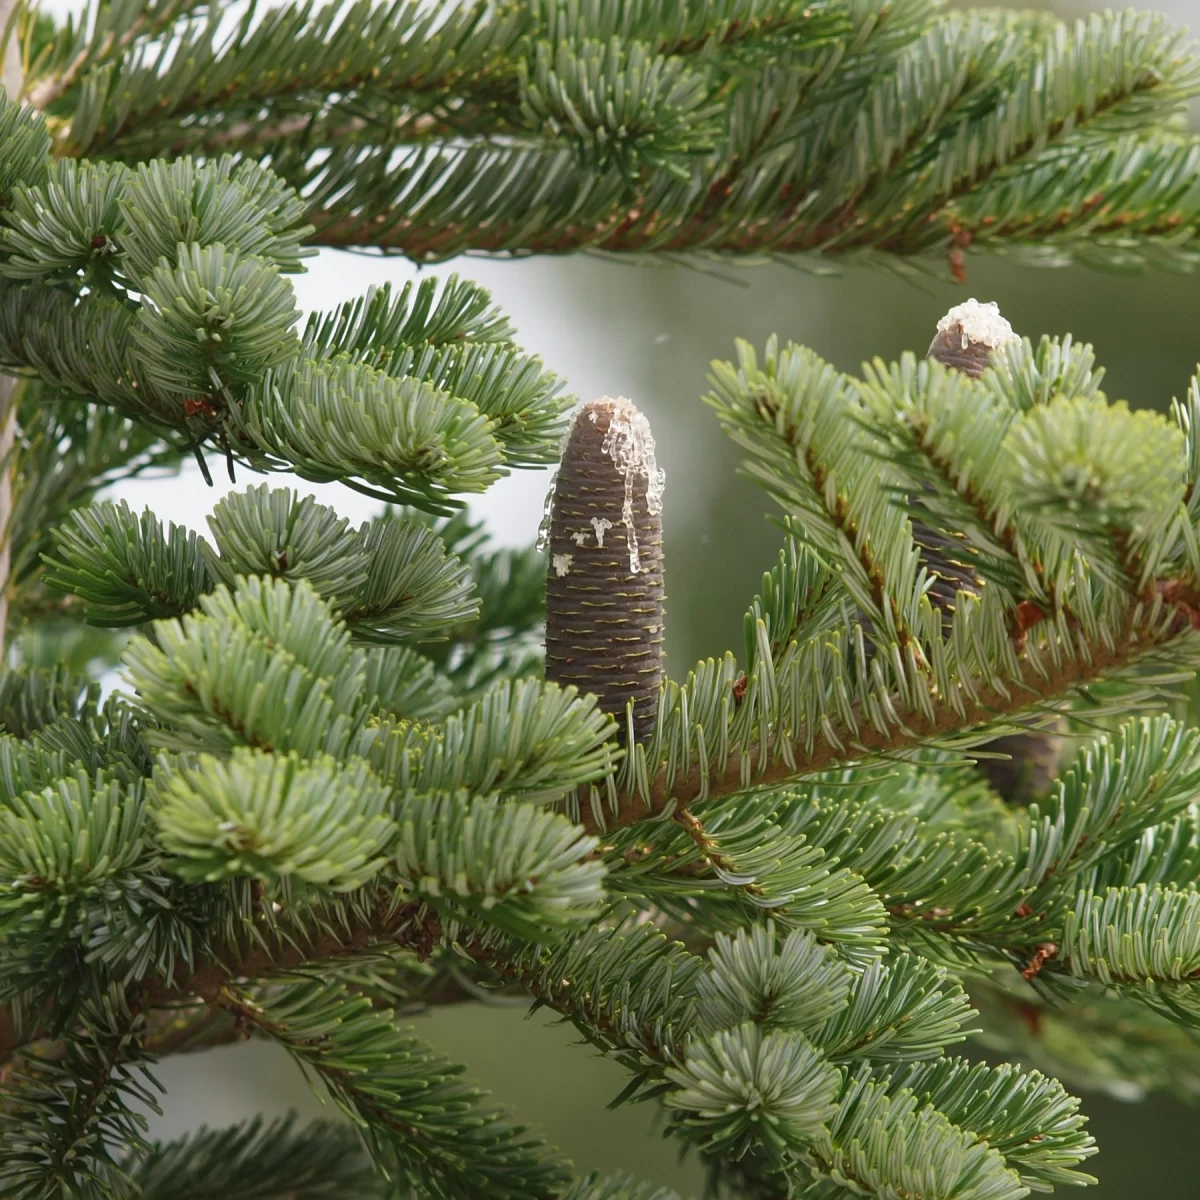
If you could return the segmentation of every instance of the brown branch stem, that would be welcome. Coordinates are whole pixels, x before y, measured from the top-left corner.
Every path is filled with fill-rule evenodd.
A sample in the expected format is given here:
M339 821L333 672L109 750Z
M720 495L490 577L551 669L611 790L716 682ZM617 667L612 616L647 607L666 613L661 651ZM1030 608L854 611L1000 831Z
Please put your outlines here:
M233 1017L227 1008L194 997L168 1007L146 1009L146 1028L140 1039L143 1050L159 1058L202 1051L246 1040L256 1033ZM476 992L466 990L455 978L447 977L430 988L421 990L395 1009L400 1015L411 1016L435 1007L477 1002L481 999ZM0 1007L0 1062L30 1042L15 1035L10 1009ZM62 1042L37 1041L39 1058L60 1058L66 1049ZM3 1084L3 1067L0 1067L0 1084Z
M356 956L377 947L413 949L422 958L432 950L438 935L436 920L419 904L397 905L388 892L381 892L373 914L350 925L325 929L314 936L301 926L268 931L250 946L201 962L191 971L167 980L152 977L136 988L138 1003L151 1010L221 1006L223 991L232 981L262 979L312 964ZM874 754L895 753L926 739L1013 715L1128 666L1163 643L1147 628L1128 627L1107 647L1094 647L1091 658L1068 658L1041 677L1029 670L1010 687L1009 696L981 685L962 718L948 703L932 718L911 714L907 726L882 731L872 726L844 739L851 746L851 754L841 753L826 743L804 759L803 739L797 738L797 770L779 760L756 772L757 748L749 747L750 787L778 784ZM624 805L606 821L605 829L620 828L661 813L673 803L683 810L704 792L711 798L743 792L742 755L735 751L705 789L699 765L668 789L664 770L654 778L648 796L626 795ZM164 1021L157 1036L163 1053L232 1040L238 1035L212 1018L197 1016L176 1022ZM44 1038L48 1016L18 1024L11 1006L0 1006L0 1063L23 1045ZM511 981L527 985L529 980L508 975L485 948L467 945L467 953ZM1193 610L1181 602L1168 637L1196 626ZM585 809L580 822L591 832L601 832L592 813ZM700 845L708 840L684 815L683 824ZM1171 596L1172 581L1160 581L1157 591L1166 598Z
M124 33L119 36L111 30L95 51L89 46L84 47L60 74L48 76L37 81L29 90L27 99L35 109L42 111L60 99L75 83L84 71L103 62L111 55L123 53L144 33L160 30L172 23L186 2L180 2L171 5L152 22L144 12L134 19Z
M188 130L192 137L179 136L165 147L166 154L213 154L237 151L259 151L282 140L310 135L314 144L325 146L345 143L375 129L374 141L383 144L424 140L435 136L452 137L458 132L454 127L427 113L409 113L383 127L360 116L349 117L336 124L315 127L312 114L303 113L271 120L247 118L235 121L225 127L193 127Z
M218 1005L222 990L232 981L259 979L293 971L307 964L335 961L370 952L374 947L407 947L424 957L432 948L435 935L422 905L395 905L387 892L381 892L376 909L370 918L351 927L335 927L312 936L304 927L287 927L270 936L265 930L249 949L231 949L227 956L200 961L192 971L181 973L169 980L153 976L136 986L137 999L144 1009L172 1009ZM6 1061L20 1046L46 1038L51 1009L19 1023L10 1005L0 1005L0 1062ZM183 1042L188 1038L182 1025L175 1032ZM164 1033L169 1052L172 1038ZM233 1040L214 1033L217 1040Z
M680 807L674 815L675 821L685 829L703 856L705 865L717 871L725 871L732 874L735 870L734 865L718 851L716 845L708 835L701 821L687 807ZM758 883L740 884L743 891L752 895L761 895L763 890Z
M1002 717L1019 715L1040 702L1060 697L1081 685L1092 683L1130 664L1160 644L1145 638L1149 631L1129 629L1109 647L1094 647L1091 659L1071 658L1056 666L1047 665L1045 678L1028 669L1023 677L1013 681L1007 696L991 687L977 686L977 699L966 701L963 718L948 702L931 719L919 713L908 714L905 726L882 731L874 726L846 732L843 741L851 747L851 753L840 751L825 741L806 757L803 732L797 736L794 750L797 763L795 770L777 756L765 769L755 769L760 755L753 745L744 754L734 750L722 768L704 784L703 767L699 764L668 788L665 770L654 776L648 795L627 794L621 807L600 825L589 807L583 807L579 822L592 834L609 832L661 814L671 805L686 806L705 794L710 799L748 790L742 775L744 758L750 763L749 788L779 784L875 755L893 754L940 735L988 724Z
M92 56L89 48L82 49L61 74L44 78L31 88L28 97L29 102L35 109L42 111L61 97L72 86L79 74L91 60ZM111 33L101 48L101 53L110 49L115 39Z

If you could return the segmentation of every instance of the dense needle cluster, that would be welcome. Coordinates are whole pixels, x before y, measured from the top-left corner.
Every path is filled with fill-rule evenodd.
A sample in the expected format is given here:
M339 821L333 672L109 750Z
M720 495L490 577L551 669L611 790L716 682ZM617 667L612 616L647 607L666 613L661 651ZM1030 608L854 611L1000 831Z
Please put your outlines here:
M1070 27L1036 14L946 11L936 0L568 0L393 5L113 0L63 24L23 14L24 103L0 103L0 366L16 380L7 668L0 681L0 1191L24 1200L225 1200L229 1195L452 1200L672 1200L670 1191L577 1168L482 1094L408 1019L418 1009L500 991L552 1011L627 1073L618 1102L648 1101L721 1195L1007 1200L1084 1183L1095 1146L1068 1086L1200 1094L1200 742L1190 701L1200 654L1200 380L1164 419L1107 397L1092 350L1065 336L1017 337L984 305L948 313L932 349L848 373L777 337L712 364L706 403L783 519L782 549L747 597L744 644L663 678L661 480L646 419L624 400L575 405L482 289L454 276L367 295L301 321L290 280L317 245L384 248L424 263L464 252L874 256L961 273L976 250L1119 267L1194 263L1200 219L1200 147L1178 120L1200 88L1200 63L1183 35L1152 14L1102 15ZM162 1143L145 1135L162 1058L250 1037L271 1041L316 1079L349 1123L247 1122ZM238 479L201 534L101 498L108 483L191 459ZM560 459L545 549L495 550L462 505L506 473ZM354 488L391 506L356 529L328 506L256 478L275 470ZM1071 739L1023 778L1004 780L992 756L1062 724ZM113 665L122 685L102 696L99 673ZM955 1051L976 1034L988 1060Z

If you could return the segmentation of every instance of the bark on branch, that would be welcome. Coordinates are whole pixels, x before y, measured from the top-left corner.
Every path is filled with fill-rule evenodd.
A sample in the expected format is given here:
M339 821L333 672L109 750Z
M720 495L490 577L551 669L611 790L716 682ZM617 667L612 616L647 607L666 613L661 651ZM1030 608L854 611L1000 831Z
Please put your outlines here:
M1023 679L1012 682L1008 696L981 685L976 700L967 702L965 718L945 703L932 720L917 713L908 714L905 725L882 732L864 721L859 733L843 732L849 752L840 752L825 741L806 757L802 735L794 748L797 766L793 768L777 756L764 770L757 769L758 750L753 746L745 757L734 750L721 771L709 777L705 789L700 765L668 787L664 770L652 779L649 795L627 794L621 797L617 812L606 812L601 823L588 805L581 805L580 822L589 833L600 835L662 814L671 805L684 807L703 796L713 799L759 787L779 784L872 757L893 754L932 738L1026 713L1040 702L1052 700L1134 664L1138 659L1162 646L1148 627L1128 629L1111 647L1093 646L1091 659L1073 658L1055 667L1048 663L1045 678L1028 669ZM1171 627L1174 634L1198 627L1195 614L1179 604L1179 616ZM750 760L749 785L743 779L743 758Z

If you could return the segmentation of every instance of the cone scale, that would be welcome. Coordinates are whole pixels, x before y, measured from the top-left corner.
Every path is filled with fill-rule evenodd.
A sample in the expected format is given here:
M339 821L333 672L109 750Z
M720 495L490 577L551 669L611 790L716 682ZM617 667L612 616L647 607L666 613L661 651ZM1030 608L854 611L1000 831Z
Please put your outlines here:
M634 740L644 740L653 729L663 676L664 604L662 531L662 473L655 462L654 441L646 417L626 398L604 398L587 403L576 414L566 441L539 543L547 552L546 679L597 695L599 706L617 720L622 741L627 740L631 722Z

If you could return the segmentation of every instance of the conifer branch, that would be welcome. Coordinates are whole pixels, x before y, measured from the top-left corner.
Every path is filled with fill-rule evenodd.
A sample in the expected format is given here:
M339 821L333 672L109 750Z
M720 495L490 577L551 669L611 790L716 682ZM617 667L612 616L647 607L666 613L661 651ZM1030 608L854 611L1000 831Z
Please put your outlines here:
M1048 1056L1068 1077L1200 1092L1199 737L1168 692L1200 664L1200 381L1170 421L1108 401L1088 346L1021 340L974 301L948 314L928 361L874 362L856 379L777 339L713 367L709 403L784 516L785 546L745 613L745 654L704 661L681 682L663 680L659 487L649 431L626 404L582 409L548 521L551 553L491 550L460 507L506 472L555 460L570 401L479 287L455 278L378 291L301 322L290 280L316 244L370 245L425 261L465 251L942 256L959 279L973 248L1123 267L1198 260L1200 143L1180 123L1200 84L1196 50L1156 16L1111 13L1069 26L1029 13L944 12L939 0L519 0L500 4L111 2L68 22L22 21L29 106L0 103L0 367L23 379L6 601L31 624L26 666L0 673L0 1191L76 1193L370 1195L386 1188L451 1199L675 1200L619 1176L579 1178L455 1079L457 1070L396 1026L407 1011L499 989L557 1013L628 1073L617 1102L660 1101L669 1133L699 1148L717 1192L1002 1200L1078 1184L1094 1147L1071 1096L1041 1074L948 1057L981 1014L994 1046ZM144 1059L249 1037L271 1038L322 1079L363 1137L357 1152L336 1129L249 1125L151 1148L138 1125ZM405 508L359 528L290 490L251 487L221 501L204 537L93 498L106 482L191 456L346 485ZM971 763L1069 713L1096 736L1032 796L1002 798ZM128 695L102 696L67 660L115 661L116 635L122 627ZM1097 1039L1064 1051L1038 1034L1069 1019Z
M378 1176L353 1126L340 1121L318 1120L299 1127L293 1115L267 1123L257 1117L238 1126L215 1130L202 1127L173 1142L155 1144L132 1172L144 1200L254 1200L270 1189L285 1188L290 1200L355 1200L359 1197L385 1197L386 1185Z
M88 1001L88 1027L68 1036L60 1056L50 1057L28 1052L8 1071L6 1104L0 1114L0 1131L4 1135L5 1155L0 1164L0 1184L14 1194L70 1195L95 1190L121 1200L136 1195L135 1187L118 1156L122 1146L135 1156L144 1146L145 1117L131 1107L131 1100L152 1111L157 1108L156 1089L145 1077L144 1056L138 1044L143 1020L138 1004L127 1005L122 996L111 991Z
M9 373L0 371L0 668L6 663L9 649L8 632L12 577L12 527L14 515L14 487L17 421L22 388L19 380ZM12 104L20 94L22 83L22 64L15 20L19 6L18 0L0 0L0 86Z
M1193 653L1200 651L1191 632L1178 637L1179 629L1191 629L1190 615L1181 610L1173 625L1174 637L1165 636L1161 625L1128 626L1110 646L1094 647L1090 657L1064 659L1060 664L1046 667L1045 673L1026 671L1007 694L985 687L979 688L977 698L965 703L965 717L947 705L932 719L914 715L906 719L906 727L883 733L867 726L841 750L828 742L805 757L801 743L795 766L782 759L761 770L756 767L758 750L732 751L722 772L706 779L704 768L698 765L683 777L669 782L666 771L658 773L645 793L631 787L613 812L583 808L578 819L585 829L600 836L639 821L652 819L676 806L685 806L700 798L713 799L813 776L837 766L875 757L886 757L944 735L978 727L977 742L991 740L986 727L1002 718L1035 711L1040 703L1056 700L1127 669L1155 661L1167 661L1182 651L1185 639ZM1162 655L1168 645L1172 653Z
M122 21L123 14L90 14L94 22L90 37L59 70L44 74L37 72L37 82L27 89L24 99L37 110L47 110L73 88L82 75L123 54L140 39L153 37L165 31L180 17L204 6L208 0L159 0L159 2L141 6L141 10L132 12ZM75 41L81 43L87 36L87 20L79 23ZM65 43L58 50L67 52Z
M366 13L335 1L306 29L303 5L285 5L261 23L239 22L221 43L215 23L195 22L175 46L157 39L164 13L193 7L179 2L56 51L53 64L35 64L31 93L51 107L59 154L127 158L258 149L307 196L316 245L375 245L425 262L464 252L557 253L588 249L626 253L945 254L958 274L968 247L1001 247L1098 262L1191 258L1200 215L1194 190L1176 187L1197 144L1173 130L1171 120L1200 84L1179 35L1148 15L1108 15L1066 28L1033 16L984 12L944 15L932 0L852 5L843 1L822 6L719 4L680 16L671 5L648 5L620 22L593 4L567 10L548 3ZM298 44L270 74L253 69L271 38ZM772 56L786 46L790 68L781 72ZM438 195L414 209L404 197Z
M352 924L340 924L315 932L301 924L259 931L253 944L227 947L218 955L199 962L189 971L178 971L170 978L151 978L142 982L137 990L146 1009L173 1010L190 1002L212 1006L220 1004L222 989L232 982L282 976L309 964L324 963L334 965L359 958L384 945L428 953L438 928L436 919L422 904L394 905L386 894L378 894L373 907ZM11 1006L0 1006L0 1061L5 1061L21 1045L40 1040L47 1031L38 1018L23 1027Z
M408 1033L395 1030L389 1015L373 1012L368 1001L327 985L298 983L268 998L252 998L229 984L221 989L219 1003L284 1047L323 1081L340 1107L357 1122L375 1163L419 1191L460 1195L474 1191L506 1200L550 1200L570 1178L565 1163L519 1126L509 1125L499 1114L478 1104L482 1093L455 1079L460 1070Z
M1164 600L1174 585L1128 574L1118 560L1132 545L1152 547L1154 570L1180 571L1184 566L1169 548L1183 490L1182 443L1170 424L1085 393L1059 399L1055 382L1046 401L1022 410L1018 402L1043 369L1026 342L979 380L950 381L940 366L906 359L897 367L873 369L865 383L847 381L807 351L782 350L771 341L763 364L742 344L739 365L717 365L712 402L729 432L750 454L748 469L779 502L865 619L864 631L815 628L802 639L781 646L776 630L793 627L802 608L823 611L819 589L796 610L756 607L747 618L748 671L738 677L734 661L702 664L684 684L664 688L655 735L631 751L605 798L594 790L579 810L590 829L613 828L700 800L807 776L834 765L898 752L954 734L956 748L988 741L983 728L1016 732L1022 712L1047 721L1053 705L1102 678L1131 674L1176 652L1189 659L1190 610ZM918 572L920 540L945 544L970 578L950 599L949 636ZM912 445L914 424L953 458L953 479L974 481L974 503L965 513L957 484L947 488L947 466ZM1108 482L1081 508L1066 495L1081 472L1104 460ZM1053 614L1030 619L1024 610L1046 603L1043 578L1057 601ZM1015 525L1022 535L1009 542L1016 559L1007 563L996 533ZM1068 445L1094 444L1085 469ZM1067 381L1078 365L1066 354L1055 364ZM1093 573L1105 596L1083 583ZM1063 504L1079 516L1052 515Z

